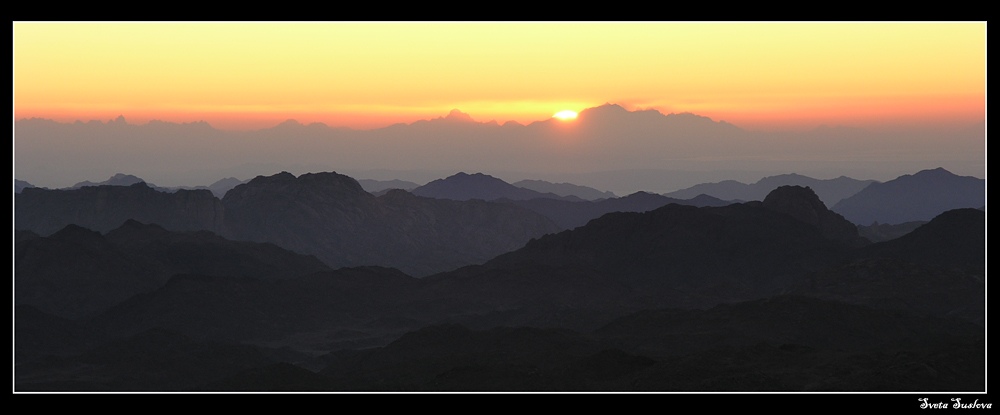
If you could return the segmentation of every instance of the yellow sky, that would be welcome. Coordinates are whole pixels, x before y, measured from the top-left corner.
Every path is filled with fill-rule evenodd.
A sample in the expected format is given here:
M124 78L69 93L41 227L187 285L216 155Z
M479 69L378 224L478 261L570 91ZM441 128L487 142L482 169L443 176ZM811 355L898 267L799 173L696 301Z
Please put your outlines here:
M445 115L455 107L479 120L529 122L544 119L561 110L577 111L611 101L630 109L655 107L663 112L692 112L751 128L769 129L827 124L859 125L902 122L963 123L985 120L986 23L442 23L14 23L14 79L15 117L42 117L65 121L113 118L122 113L131 123L158 119L180 122L205 120L220 128L241 129L269 127L287 118L365 129Z

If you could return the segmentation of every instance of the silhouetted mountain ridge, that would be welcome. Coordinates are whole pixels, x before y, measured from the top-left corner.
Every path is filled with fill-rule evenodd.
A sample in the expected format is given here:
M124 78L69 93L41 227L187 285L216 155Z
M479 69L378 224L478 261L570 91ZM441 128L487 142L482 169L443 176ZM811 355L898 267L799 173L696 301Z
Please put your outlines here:
M757 202L704 208L671 204L646 213L610 213L589 222L586 226L533 240L521 249L498 257L483 265L487 268L508 269L529 264L552 266L583 266L619 280L643 295L659 296L664 303L688 306L711 305L723 301L735 301L775 294L780 288L811 271L830 266L843 259L858 241L856 229L840 217L824 215L829 224L822 227L849 233L824 232L819 224L803 221ZM807 194L822 206L809 189L798 188L791 191L777 191L767 206L797 206Z
M501 253L518 248L528 240L560 229L545 217L519 207L487 202L442 200L392 193L378 198L367 192L352 178L334 173L305 174L298 177L285 172L270 176L259 176L230 190L220 202L206 190L181 190L174 193L157 192L141 182L130 186L102 186L68 190L26 189L15 197L15 228L47 235L73 223L105 233L132 219L145 223L155 223L173 231L209 230L230 239L271 243L301 253L315 255L332 267L371 265L391 266L419 276L484 262Z
M512 184L516 186L542 193L552 193L561 196L574 196L586 200L594 200L618 197L610 191L602 192L593 188L585 186L581 186L569 183L553 183L542 180L522 180Z
M105 235L71 224L44 238L30 231L15 230L16 331L29 342L16 342L16 390L209 390L238 388L391 391L456 390L586 390L811 391L820 390L985 391L985 212L969 209L946 212L901 238L866 246L851 223L827 207L810 187L778 186L761 201L706 207L659 203L668 197L643 192L599 202L555 202L586 206L632 201L650 211L606 213L571 231L556 232L554 223L525 209L508 204L426 198L396 189L376 198L352 178L334 173L260 176L234 188L223 200L226 234L169 231L166 227L129 220ZM398 261L411 269L446 271L417 279L395 268L367 266L309 271L319 261L264 244L226 240L232 232L325 252L335 261ZM124 191L115 204L82 198L95 218L147 196L148 185L106 186L59 192L62 197ZM66 321L40 308L53 305L95 318ZM123 290L146 281L154 287L122 294Z
M859 236L857 228L840 215L829 210L810 188L797 186L780 186L768 194L761 203L764 208L787 214L801 221L817 227L825 238L835 240L853 247L867 246L871 242Z
M977 208L985 206L986 198L985 180L969 176L957 176L942 168L924 170L912 175L904 175L884 183L874 183L856 194L837 203L832 209L856 224L870 224L874 222L896 224L913 221L927 221L948 210L964 208Z
M494 256L521 247L528 239L559 230L548 219L518 207L472 200L464 202L420 197L401 191L391 191L378 198L367 192L352 178L334 173L308 174L297 177L284 173L274 176L257 178L230 191L222 201L226 209L228 236L235 239L269 242L300 252L315 255L333 267L369 265L392 266L414 275L422 276L488 260Z
M985 272L985 265L983 261L986 256L985 212L977 209L966 208L947 211L935 217L929 222L898 238L868 247L859 254L864 257L874 257L885 256L905 259L912 262L923 263L946 266L961 266L982 267Z
M539 198L528 200L516 200L500 199L496 201L517 205L539 213L551 219L558 225L564 229L573 229L583 225L607 213L616 212L647 212L671 203L696 206L725 206L727 202L704 195L690 200L681 200L642 191L618 198L611 198L598 201L571 201L546 198Z
M689 188L667 193L666 196L678 198L689 199L700 194L705 194L725 200L741 200L745 201L760 200L777 187L791 185L811 188L826 205L832 206L841 200L855 194L876 181L872 180L857 180L842 176L835 179L821 180L797 174L785 174L765 177L752 184L744 184L734 180L730 180L714 183L706 183L693 186Z
M293 253L269 244L229 241L208 231L190 232L170 232L156 225L145 225L130 219L105 235L74 225L69 225L50 236L20 241L15 245L15 304L29 304L49 313L68 318L90 317L137 294L153 291L165 283L171 275L179 273L197 273L209 275L237 275L263 279L285 279L330 269L317 259Z
M107 232L122 225L129 218L145 223L155 223L174 231L205 230L220 232L223 228L223 205L207 190L182 190L172 193L166 193L155 190L142 181L128 186L116 186L106 185L69 190L52 190L36 188L28 188L15 195L15 229L31 230L41 235L49 235L71 224L102 232Z
M423 186L417 187L410 192L416 195L441 199L464 200L477 199L489 201L503 198L513 200L524 200L542 198L577 201L583 200L574 196L563 197L552 193L542 193L532 190L515 186L497 178L480 173L470 174L461 172L447 178L433 181Z

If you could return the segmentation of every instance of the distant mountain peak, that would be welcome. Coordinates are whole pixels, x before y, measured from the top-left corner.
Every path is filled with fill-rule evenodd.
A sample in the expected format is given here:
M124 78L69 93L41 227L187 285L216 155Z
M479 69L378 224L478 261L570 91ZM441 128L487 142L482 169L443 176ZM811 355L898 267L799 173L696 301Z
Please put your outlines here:
M458 109L452 109L447 116L443 118L445 121L454 122L475 122L475 120L469 115L463 112Z
M742 131L741 127L722 121L716 121L709 117L687 112L665 114L655 109L639 109L631 111L617 104L606 103L600 106L585 109L579 112L578 119L598 124L615 125L621 123L647 123L649 129L653 126L666 125L674 125L669 128L692 128L696 129L707 128L723 128L730 131Z
M333 172L306 173L297 177L286 171L270 176L258 176L246 183L240 184L225 194L225 199L232 195L241 195L233 197L244 197L248 191L252 192L264 190L285 193L289 192L293 189L304 189L308 188L315 189L322 188L327 195L331 195L331 191L339 196L358 196L362 195L371 196L371 194L365 192L359 183L351 177ZM236 189L243 189L237 191L233 193Z
M444 179L444 180L455 179L475 178L480 179L492 179L501 180L492 176L484 174L480 172L475 173L471 174L468 174L464 172L459 172L455 174Z
M795 173L785 173L787 174L782 174L771 176L767 176L759 180L758 182L764 181L768 179L789 178L810 179L812 179L807 176ZM844 175L840 177L845 177Z
M109 178L109 179L102 182L96 183L88 181L78 182L69 189L76 189L84 187L108 185L115 186L131 186L140 183L144 183L144 180L135 176L121 173L117 173Z
M419 187L413 189L412 193L419 196L429 197L442 199L467 200L471 199L492 200L503 198L514 200L524 200L538 198L559 198L553 194L543 193L515 186L501 179L479 172L472 174L460 172L443 179L438 179Z
M924 177L951 177L955 175L942 167L937 167L939 168L922 170L914 174L913 176Z
M300 127L303 125L294 119L289 119L277 125L276 127Z
M941 167L934 169L923 170L911 175L903 175L889 181L872 185L834 205L834 209L857 224L868 224L876 221L882 224L898 224L914 221L926 221L931 219L945 211L962 208L976 208L985 205L985 180L970 176L958 176Z
M296 176L286 171L281 172L270 176L259 175L252 179L245 184L259 184L275 182L281 182L294 181Z
M686 111L684 112L667 114L666 116L671 117L685 118L698 119L704 119L711 120L711 118L706 116L695 114L691 112Z
M121 173L117 173L112 176L109 180L125 180L130 179L138 181L142 181L139 178L133 175L129 175Z
M581 111L577 117L583 119L589 116L613 114L625 114L631 112L617 104L606 103L600 106L588 108Z

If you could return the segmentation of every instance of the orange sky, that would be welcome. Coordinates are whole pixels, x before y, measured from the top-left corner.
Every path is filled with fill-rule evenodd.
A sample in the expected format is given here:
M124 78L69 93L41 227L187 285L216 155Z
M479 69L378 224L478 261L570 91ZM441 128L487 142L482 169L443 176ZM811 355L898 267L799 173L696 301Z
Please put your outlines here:
M131 124L156 119L179 122L205 120L218 128L244 130L270 127L286 119L365 129L442 116L455 107L479 120L535 122L564 109L577 111L611 101L629 109L655 108L663 112L691 112L756 130L807 129L821 124L886 127L901 124L958 126L985 120L986 23L418 23L14 23L14 117L42 117L64 122L125 116Z

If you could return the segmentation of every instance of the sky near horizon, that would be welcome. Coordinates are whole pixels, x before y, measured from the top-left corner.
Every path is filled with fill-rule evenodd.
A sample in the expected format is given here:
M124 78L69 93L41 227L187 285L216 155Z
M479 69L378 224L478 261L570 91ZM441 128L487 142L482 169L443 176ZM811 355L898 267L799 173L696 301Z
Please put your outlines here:
M609 102L631 110L652 108L664 113L690 112L756 130L804 130L824 124L874 128L919 127L959 127L986 120L986 23L14 23L14 119L38 117L64 122L113 119L122 114L132 124L156 119L175 122L206 121L220 129L251 130L271 127L287 119L366 129L443 116L456 107L479 121L531 123L565 110L579 111Z

